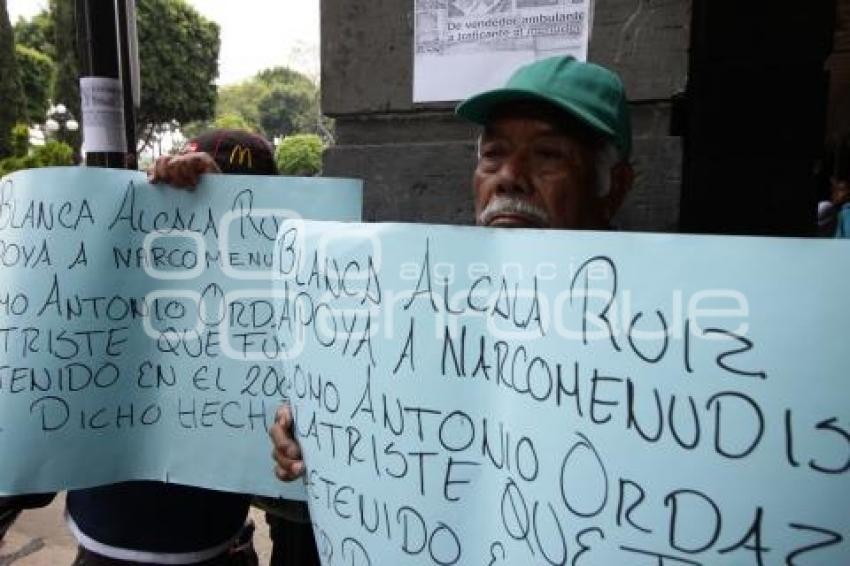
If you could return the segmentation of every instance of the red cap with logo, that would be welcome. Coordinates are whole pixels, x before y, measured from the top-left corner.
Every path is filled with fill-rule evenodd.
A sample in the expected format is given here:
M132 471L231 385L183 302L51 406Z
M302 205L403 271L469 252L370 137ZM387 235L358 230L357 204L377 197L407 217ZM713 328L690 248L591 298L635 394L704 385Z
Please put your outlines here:
M181 153L202 152L209 154L216 162L224 174L260 175L277 175L278 173L272 145L262 137L244 130L226 129L216 129L204 133L188 141L184 147Z

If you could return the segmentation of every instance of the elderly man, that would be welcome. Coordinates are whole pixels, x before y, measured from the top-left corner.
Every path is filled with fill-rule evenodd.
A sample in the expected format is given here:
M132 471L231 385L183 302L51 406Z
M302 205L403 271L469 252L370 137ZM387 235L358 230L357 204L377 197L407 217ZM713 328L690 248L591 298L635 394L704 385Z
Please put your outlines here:
M570 57L553 57L530 64L518 70L508 81L505 87L473 96L459 105L455 113L484 127L478 142L478 163L473 176L476 224L489 227L605 230L610 227L610 222L632 185L634 174L630 165L631 133L628 105L622 82L617 75L600 66L578 62ZM270 433L274 446L275 473L281 480L290 481L305 472L300 448L291 435L292 417L288 407L281 407Z

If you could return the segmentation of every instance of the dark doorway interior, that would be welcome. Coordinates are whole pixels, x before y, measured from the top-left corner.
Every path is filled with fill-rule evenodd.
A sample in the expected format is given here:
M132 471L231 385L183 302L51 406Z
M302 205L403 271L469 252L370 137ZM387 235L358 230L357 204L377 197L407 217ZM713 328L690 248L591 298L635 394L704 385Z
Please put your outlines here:
M850 134L850 0L838 0L834 47L826 66L830 72L830 104L827 123L827 138L833 141Z
M774 1L694 0L688 93L686 97L685 148L681 213L681 231L698 233L800 236L812 233L816 204L815 172L824 147L830 96L830 76L825 65L834 48L836 3L846 0L822 0L804 3L778 3Z

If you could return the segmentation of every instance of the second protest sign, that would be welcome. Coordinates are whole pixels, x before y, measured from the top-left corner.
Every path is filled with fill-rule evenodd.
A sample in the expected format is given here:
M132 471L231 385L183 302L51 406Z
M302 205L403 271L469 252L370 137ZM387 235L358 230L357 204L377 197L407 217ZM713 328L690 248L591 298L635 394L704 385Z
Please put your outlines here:
M278 290L292 316L280 332L300 353L284 365L296 414L295 433L307 457L308 498L324 563L369 564L835 564L850 561L846 513L850 505L850 399L843 370L850 361L842 331L850 299L843 289L850 252L835 242L533 231L401 225L346 226L307 222L284 227L279 243Z

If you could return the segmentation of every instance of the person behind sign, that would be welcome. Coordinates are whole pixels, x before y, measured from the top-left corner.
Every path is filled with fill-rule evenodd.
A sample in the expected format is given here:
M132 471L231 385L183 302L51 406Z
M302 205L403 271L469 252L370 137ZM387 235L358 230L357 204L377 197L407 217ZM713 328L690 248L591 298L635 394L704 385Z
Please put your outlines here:
M834 159L830 181L831 185L831 203L836 211L835 230L835 238L850 238L850 134L846 134L837 144L834 155Z
M201 175L209 173L245 174L258 167L267 174L274 175L278 174L270 144L259 136L239 130L214 130L188 142L182 153L176 156L164 156L158 159L148 176L152 183L165 183L184 188L193 188L199 183ZM257 497L253 503L265 511L273 545L270 566L320 566L319 557L306 504L299 502Z
M580 62L571 57L552 57L532 63L519 69L502 88L475 95L460 104L455 111L458 115L483 127L478 142L478 162L473 174L473 188L476 224L484 227L601 230L609 229L611 221L633 183L634 173L629 161L632 147L630 116L624 85L616 74L601 66ZM270 434L274 447L275 473L280 480L289 481L302 475L305 469L300 447L292 435L292 412L285 406L279 409Z
M74 566L145 564L201 564L209 566L241 566L256 565L258 560L251 543L253 525L247 521L252 496L156 482L128 482L99 488L69 492L67 499L67 521L81 548ZM160 174L177 183L189 181L198 172L210 170L232 174L257 175L276 175L277 170L271 146L261 137L239 131L217 130L203 134L187 143L187 151L204 156L199 159L180 156L161 160ZM191 167L166 167L172 161Z

